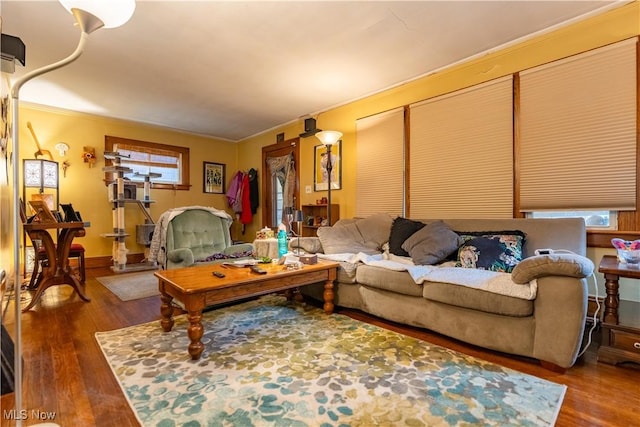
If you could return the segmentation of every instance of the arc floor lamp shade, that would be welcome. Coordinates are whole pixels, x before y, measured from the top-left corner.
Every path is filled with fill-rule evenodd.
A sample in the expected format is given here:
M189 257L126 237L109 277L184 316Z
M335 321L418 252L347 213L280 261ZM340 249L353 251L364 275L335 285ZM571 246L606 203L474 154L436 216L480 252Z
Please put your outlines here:
M116 28L126 23L132 16L135 10L136 5L134 0L112 0L106 1L94 0L90 1L86 0L58 0L70 13L75 15L74 9L81 10L90 14L102 21L104 28Z

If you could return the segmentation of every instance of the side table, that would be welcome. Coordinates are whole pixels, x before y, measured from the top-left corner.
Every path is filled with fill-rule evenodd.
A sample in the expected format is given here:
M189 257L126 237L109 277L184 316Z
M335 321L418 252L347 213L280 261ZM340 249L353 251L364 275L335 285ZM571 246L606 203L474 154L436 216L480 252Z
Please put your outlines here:
M254 240L253 244L255 252L258 257L268 257L274 259L278 259L278 239L272 238L266 239L258 239Z
M604 306L602 343L598 351L598 361L606 363L615 364L622 362L631 362L640 363L640 311L637 303L629 301L619 301L619 281L620 277L636 279L640 279L640 267L619 263L617 256L606 255L601 260L598 271L604 274L605 279L606 297L604 301Z

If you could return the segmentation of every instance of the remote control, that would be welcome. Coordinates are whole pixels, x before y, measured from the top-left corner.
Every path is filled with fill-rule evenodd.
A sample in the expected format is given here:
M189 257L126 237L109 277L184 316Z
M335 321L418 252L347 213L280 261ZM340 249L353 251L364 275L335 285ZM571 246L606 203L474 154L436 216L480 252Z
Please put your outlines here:
M224 278L225 276L226 275L222 273L217 271L215 271L211 273L213 274L213 275L219 278Z
M267 272L267 271L255 265L250 267L252 272L259 274L266 274Z

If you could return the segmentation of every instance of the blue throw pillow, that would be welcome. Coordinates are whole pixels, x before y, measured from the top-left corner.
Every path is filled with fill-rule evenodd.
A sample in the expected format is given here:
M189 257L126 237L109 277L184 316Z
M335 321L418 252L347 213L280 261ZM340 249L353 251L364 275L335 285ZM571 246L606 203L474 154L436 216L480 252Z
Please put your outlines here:
M511 273L517 264L522 260L523 248L526 234L521 231L516 230L512 231L482 232L458 232L462 237L463 241L458 250L456 266L466 268L474 268L494 271Z

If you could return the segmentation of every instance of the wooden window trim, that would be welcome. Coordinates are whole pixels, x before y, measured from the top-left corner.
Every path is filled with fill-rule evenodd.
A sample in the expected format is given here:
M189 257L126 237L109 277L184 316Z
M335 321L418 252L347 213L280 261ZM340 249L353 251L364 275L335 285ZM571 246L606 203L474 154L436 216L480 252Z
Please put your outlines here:
M153 183L153 189L190 190L190 162L189 153L190 151L188 147L183 147L137 140L105 135L105 152L113 151L114 145L127 145L137 147L143 147L151 152L157 152L156 150L163 152L171 152L180 153L182 166L181 173L181 184ZM104 181L106 186L116 181L110 177L111 174L105 173ZM112 160L106 158L105 163L106 167L112 165ZM144 183L138 182L130 182L138 187L142 187Z

